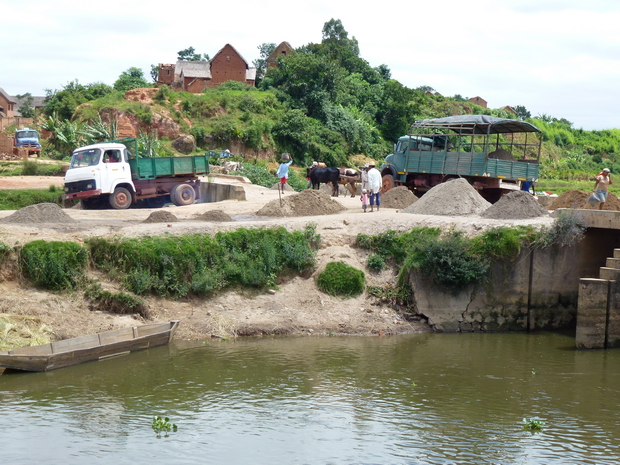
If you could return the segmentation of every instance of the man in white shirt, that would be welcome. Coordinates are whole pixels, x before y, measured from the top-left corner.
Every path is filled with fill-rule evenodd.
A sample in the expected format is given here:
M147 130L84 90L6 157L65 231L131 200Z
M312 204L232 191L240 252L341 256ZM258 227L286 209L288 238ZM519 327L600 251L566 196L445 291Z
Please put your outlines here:
M373 212L375 203L376 203L377 211L379 211L380 203L380 190L382 186L382 180L381 173L375 167L374 163L369 164L368 177L369 188L370 198L370 211Z

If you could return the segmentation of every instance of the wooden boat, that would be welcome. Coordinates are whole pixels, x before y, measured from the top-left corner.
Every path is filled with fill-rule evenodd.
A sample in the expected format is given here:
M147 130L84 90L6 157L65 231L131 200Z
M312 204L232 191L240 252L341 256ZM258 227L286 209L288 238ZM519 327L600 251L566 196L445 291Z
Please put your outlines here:
M166 323L150 324L119 329L80 337L57 341L43 345L19 348L6 351L0 351L0 367L17 370L42 372L95 360L99 360L141 350L168 344L172 339L179 323L178 319Z

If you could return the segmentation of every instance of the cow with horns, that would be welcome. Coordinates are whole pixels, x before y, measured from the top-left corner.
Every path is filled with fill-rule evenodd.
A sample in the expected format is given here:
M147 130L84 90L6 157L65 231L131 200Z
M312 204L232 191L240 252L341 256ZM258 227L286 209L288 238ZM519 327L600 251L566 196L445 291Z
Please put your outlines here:
M307 169L307 177L313 189L319 189L321 183L326 183L324 184L332 183L332 196L338 197L338 189L340 178L340 169L327 167L322 163L321 164L314 162L312 166Z

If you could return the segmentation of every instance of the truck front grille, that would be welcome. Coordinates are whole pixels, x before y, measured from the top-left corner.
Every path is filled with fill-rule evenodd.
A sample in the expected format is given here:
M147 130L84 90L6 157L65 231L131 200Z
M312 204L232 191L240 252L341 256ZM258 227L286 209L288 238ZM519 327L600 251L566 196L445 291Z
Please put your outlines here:
M90 179L88 180L84 180L66 183L65 186L65 193L68 194L93 190L97 189L96 188L96 183L94 179Z

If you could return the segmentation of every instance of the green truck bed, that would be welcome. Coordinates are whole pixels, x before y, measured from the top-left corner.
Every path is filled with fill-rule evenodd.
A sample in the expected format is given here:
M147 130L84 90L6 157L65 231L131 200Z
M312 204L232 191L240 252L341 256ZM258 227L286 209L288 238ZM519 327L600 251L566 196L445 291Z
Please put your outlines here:
M405 171L409 173L430 173L469 176L484 176L514 180L533 180L538 178L538 164L525 161L515 161L487 158L484 153L473 153L434 151L424 151L416 152L409 152L405 165Z
M193 175L199 176L204 175L209 173L209 161L206 155L198 156L172 157L134 158L129 160L133 179L144 180L148 180L163 177L169 177Z

